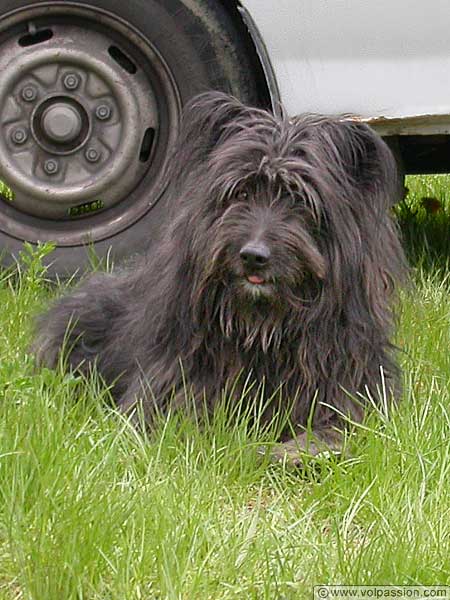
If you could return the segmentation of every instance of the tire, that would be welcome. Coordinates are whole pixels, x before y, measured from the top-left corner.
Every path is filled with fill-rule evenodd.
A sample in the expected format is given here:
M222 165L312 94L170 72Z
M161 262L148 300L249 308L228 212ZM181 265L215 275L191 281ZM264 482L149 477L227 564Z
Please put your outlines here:
M0 205L0 247L7 263L21 251L23 242L53 241L57 246L49 258L51 273L65 275L86 267L89 262L87 244L100 259L111 252L115 261L152 247L164 228L166 208L161 197L160 177L168 148L176 136L182 106L191 96L208 89L219 89L230 93L251 104L258 104L258 95L245 45L228 12L215 0L84 0L2 0L0 10Z

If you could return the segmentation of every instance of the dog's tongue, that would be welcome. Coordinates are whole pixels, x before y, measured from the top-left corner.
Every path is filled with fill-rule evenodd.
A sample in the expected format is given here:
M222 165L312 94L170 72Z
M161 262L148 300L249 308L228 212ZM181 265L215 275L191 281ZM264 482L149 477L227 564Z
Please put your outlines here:
M257 275L251 275L247 277L248 281L252 283L253 284L263 284L265 280L261 277Z

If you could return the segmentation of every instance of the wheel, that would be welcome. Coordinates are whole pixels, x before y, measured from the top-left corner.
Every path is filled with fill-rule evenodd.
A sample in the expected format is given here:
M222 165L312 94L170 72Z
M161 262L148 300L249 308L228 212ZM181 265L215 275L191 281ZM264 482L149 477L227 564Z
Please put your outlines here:
M245 45L227 12L216 0L66 0L2 0L0 10L0 205L0 248L7 258L18 254L23 242L54 241L57 247L51 257L53 272L64 274L85 267L88 261L87 244L102 258L111 249L116 260L144 249L156 239L164 226L166 207L158 199L161 194L160 177L168 148L176 136L181 107L191 96L208 89L220 89L231 93L250 103L258 102L256 85L248 74L252 72Z

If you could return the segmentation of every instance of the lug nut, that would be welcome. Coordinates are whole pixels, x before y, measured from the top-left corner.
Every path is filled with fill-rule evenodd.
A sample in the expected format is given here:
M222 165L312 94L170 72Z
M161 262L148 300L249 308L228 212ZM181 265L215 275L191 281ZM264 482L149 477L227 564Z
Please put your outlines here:
M26 130L22 128L16 128L12 133L11 138L13 142L19 145L25 143L28 138L28 134Z
M25 87L24 87L21 94L24 101L29 102L31 102L35 100L37 96L37 91L35 87L30 85Z
M70 90L74 90L79 86L80 80L77 74L73 73L68 73L64 78L63 82L66 89Z
M88 148L85 153L85 157L87 161L93 163L97 162L100 158L100 153L94 148Z
M45 172L49 175L53 175L57 173L59 169L59 166L57 161L52 159L48 159L44 164L44 168Z
M111 108L107 105L99 105L97 108L95 113L97 118L100 120L106 120L110 118L111 114Z

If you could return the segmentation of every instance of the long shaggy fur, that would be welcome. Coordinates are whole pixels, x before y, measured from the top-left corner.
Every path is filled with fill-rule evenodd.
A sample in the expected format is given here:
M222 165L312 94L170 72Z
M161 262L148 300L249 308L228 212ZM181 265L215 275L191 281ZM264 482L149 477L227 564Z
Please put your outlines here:
M337 412L361 420L365 396L377 400L383 387L393 394L398 387L398 371L390 344L393 292L404 271L404 258L390 211L397 189L396 165L386 145L369 127L355 120L304 115L290 119L245 106L225 94L210 92L195 98L186 108L178 141L167 174L170 217L164 240L135 268L115 275L95 274L70 295L59 300L42 320L36 345L40 362L53 368L63 348L70 367L87 371L93 364L111 388L119 406L126 410L142 399L147 420L151 422L155 406L164 411L168 405L182 406L187 385L196 399L213 409L228 381L240 379L263 384L266 398L277 397L264 415L268 419L281 402L292 403L291 424L303 426L310 417L317 432L339 422ZM244 263L242 253L247 247L263 250L269 256L264 265Z

